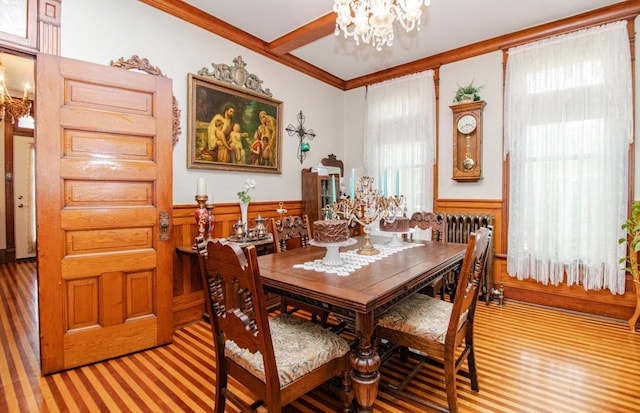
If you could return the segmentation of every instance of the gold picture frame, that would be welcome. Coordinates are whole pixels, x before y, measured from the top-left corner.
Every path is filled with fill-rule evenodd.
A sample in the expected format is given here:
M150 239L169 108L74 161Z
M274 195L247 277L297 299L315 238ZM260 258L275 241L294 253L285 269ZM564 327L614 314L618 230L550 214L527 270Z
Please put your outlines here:
M188 81L188 157L187 167L191 169L208 169L281 174L283 103L268 96L213 80L209 77L189 74Z

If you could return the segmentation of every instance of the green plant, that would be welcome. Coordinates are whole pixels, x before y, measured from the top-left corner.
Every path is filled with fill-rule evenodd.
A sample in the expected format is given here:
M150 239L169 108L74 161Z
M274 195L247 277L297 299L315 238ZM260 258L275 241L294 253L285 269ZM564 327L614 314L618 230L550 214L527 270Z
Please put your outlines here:
M477 87L473 85L473 80L469 85L465 86L460 86L458 83L458 88L454 97L453 103L458 103L462 102L465 95L473 95L473 101L477 101L481 100L479 93L483 86L483 85Z
M249 203L251 200L251 198L248 194L248 192L256 187L256 183L255 180L251 179L247 179L245 183L245 190L237 193L240 202L245 203Z
M631 215L622 225L622 229L625 229L627 233L627 238L618 239L620 244L628 241L628 247L629 255L620 259L620 263L628 262L628 266L624 269L631 274L634 280L640 281L640 268L638 262L638 253L640 250L640 201L637 201L632 204Z

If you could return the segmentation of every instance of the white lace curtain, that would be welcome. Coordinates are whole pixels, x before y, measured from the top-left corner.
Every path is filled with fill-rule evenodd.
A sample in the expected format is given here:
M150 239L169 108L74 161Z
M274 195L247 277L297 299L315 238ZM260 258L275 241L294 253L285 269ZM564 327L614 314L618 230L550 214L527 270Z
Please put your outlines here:
M435 161L435 91L433 70L368 86L367 97L364 148L365 173L374 178L376 183L380 182L380 187L384 192L386 174L387 195L391 196L397 193L406 196L408 215L417 210L433 210L433 169ZM396 190L396 182L400 186Z
M612 294L623 294L625 277L618 260L626 254L626 246L618 244L618 239L626 237L620 225L626 220L628 200L628 151L632 138L632 88L630 46L625 22L616 22L510 49L508 53L505 92L505 156L509 157L509 200L508 273L520 279L532 278L544 284L559 285L566 278L567 285L582 284L585 290L609 289Z

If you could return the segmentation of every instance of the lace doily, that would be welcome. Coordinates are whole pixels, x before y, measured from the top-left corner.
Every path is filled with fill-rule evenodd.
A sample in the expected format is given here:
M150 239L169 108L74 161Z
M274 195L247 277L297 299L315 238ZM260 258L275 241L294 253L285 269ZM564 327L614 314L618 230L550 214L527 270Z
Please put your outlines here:
M351 273L373 262L381 260L398 252L408 249L416 247L424 246L424 244L418 243L407 243L399 247L394 247L387 245L374 244L374 247L381 252L371 256L359 255L355 249L350 251L340 252L340 256L344 263L342 266L332 266L324 265L322 258L300 264L293 265L293 268L297 268L338 275L339 276L347 276Z

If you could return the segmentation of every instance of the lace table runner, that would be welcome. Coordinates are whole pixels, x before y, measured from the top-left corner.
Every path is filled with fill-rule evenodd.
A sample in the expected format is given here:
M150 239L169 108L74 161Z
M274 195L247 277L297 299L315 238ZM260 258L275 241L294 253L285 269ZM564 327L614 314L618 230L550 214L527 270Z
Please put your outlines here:
M339 266L329 266L323 264L323 259L318 259L313 261L309 261L302 264L296 264L292 267L308 270L312 270L342 276L347 276L356 270L368 265L373 262L383 259L398 252L408 249L416 247L424 246L424 244L418 243L407 243L399 247L394 247L387 245L374 244L374 247L381 252L371 256L367 256L358 254L356 249L339 253L344 265Z

